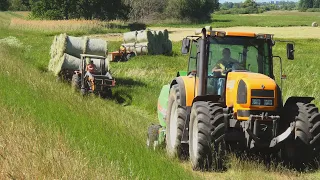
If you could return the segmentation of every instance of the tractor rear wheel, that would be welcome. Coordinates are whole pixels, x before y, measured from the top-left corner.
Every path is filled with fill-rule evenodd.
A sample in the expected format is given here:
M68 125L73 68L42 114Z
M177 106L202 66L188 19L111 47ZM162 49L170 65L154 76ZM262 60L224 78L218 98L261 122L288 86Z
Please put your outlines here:
M320 141L320 114L317 107L314 104L298 102L299 103L295 103L289 104L284 107L284 116L286 119L296 123L295 126L294 135L289 139L285 142L283 147L281 150L281 155L286 164L295 168L299 170L302 170L315 165L315 159L319 155Z
M173 85L170 91L168 102L168 112L166 116L166 149L169 156L172 157L176 156L180 159L183 159L185 150L184 147L181 143L184 128L187 117L187 113L185 108L181 106L182 102L181 101L181 95L178 84L174 85Z
M74 91L78 91L80 88L80 78L78 74L74 74L72 77L72 80L71 84L72 88Z
M193 169L197 170L201 170L205 169L208 170L212 168L216 171L220 171L225 169L225 163L226 147L224 139L225 131L225 127L223 111L222 107L216 103L201 101L194 103L192 107L189 128L189 150L190 158L192 165Z

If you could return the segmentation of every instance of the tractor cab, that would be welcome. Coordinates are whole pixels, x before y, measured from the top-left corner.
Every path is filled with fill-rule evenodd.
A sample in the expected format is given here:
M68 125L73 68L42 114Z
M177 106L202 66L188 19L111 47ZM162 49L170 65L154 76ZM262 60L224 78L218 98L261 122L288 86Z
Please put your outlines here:
M231 72L248 72L257 73L255 75L261 74L270 77L271 79L275 79L273 71L273 65L272 61L273 57L272 52L272 48L275 44L272 34L258 34L246 32L235 32L213 31L210 28L206 34L206 42L203 43L205 47L203 53L200 52L203 39L199 36L191 36L184 39L182 46L182 54L189 54L189 60L187 74L193 74L199 77L201 74L196 72L203 72L205 77L203 83L207 85L203 89L207 95L218 95L222 96L226 93L225 90L227 74ZM287 44L288 59L293 60L294 56L293 55L294 50L293 48L293 44ZM196 65L200 62L200 54L204 55L203 65Z

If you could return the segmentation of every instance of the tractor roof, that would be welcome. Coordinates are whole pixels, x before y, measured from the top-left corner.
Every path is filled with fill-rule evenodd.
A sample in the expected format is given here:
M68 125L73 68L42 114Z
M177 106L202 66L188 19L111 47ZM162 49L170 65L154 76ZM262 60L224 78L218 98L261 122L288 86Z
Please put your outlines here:
M266 34L249 32L240 32L224 31L216 31L212 30L214 31L209 31L208 34L212 36L225 37L225 36L240 37L255 37L259 39L271 39L273 38L273 34Z
M254 33L252 32L242 32L224 31L215 30L210 26L206 26L205 29L207 30L207 34L213 37L223 37L227 36L232 37L253 37L260 39L271 39L273 38L273 34ZM199 29L195 31L196 35L201 35L202 29Z

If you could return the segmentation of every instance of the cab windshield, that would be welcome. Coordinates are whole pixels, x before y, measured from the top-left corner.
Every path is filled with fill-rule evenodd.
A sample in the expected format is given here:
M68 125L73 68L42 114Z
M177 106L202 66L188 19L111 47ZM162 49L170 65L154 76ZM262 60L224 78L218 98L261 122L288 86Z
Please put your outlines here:
M264 74L270 77L271 73L271 62L268 41L264 39L259 39L247 37L211 37L210 40L209 54L208 65L208 73L212 72L213 69L218 68L228 71L231 67L233 70L246 70L252 72ZM222 63L223 65L218 66Z

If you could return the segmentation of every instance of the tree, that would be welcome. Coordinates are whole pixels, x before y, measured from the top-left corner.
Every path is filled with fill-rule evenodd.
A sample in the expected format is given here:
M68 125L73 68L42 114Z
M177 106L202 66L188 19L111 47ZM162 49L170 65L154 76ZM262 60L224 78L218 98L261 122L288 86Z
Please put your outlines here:
M164 11L167 5L168 1L169 0L160 0L162 1L156 0L124 0L125 6L126 4L129 8L129 18L134 21L146 20L148 18L153 18L157 16L160 16Z
M244 1L246 2L242 3L242 7L245 8L257 8L257 3L253 0L246 0Z
M31 4L31 10L33 16L38 18L53 19L61 19L78 18L91 19L110 20L120 18L126 18L128 8L120 1L116 0L30 0Z
M171 17L181 19L188 19L194 21L203 21L201 22L207 21L211 19L211 15L214 11L215 10L219 9L219 5L218 0L168 0L168 5L166 10L169 17Z
M313 4L313 0L300 0L299 4L299 8L302 10L305 10L309 8L313 8L314 7Z
M9 1L7 0L0 0L0 11L7 11L9 7Z
M9 0L9 10L16 11L30 11L31 9L30 5L29 0Z

